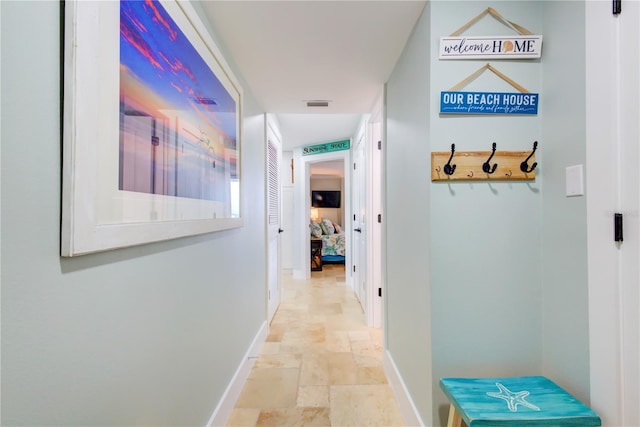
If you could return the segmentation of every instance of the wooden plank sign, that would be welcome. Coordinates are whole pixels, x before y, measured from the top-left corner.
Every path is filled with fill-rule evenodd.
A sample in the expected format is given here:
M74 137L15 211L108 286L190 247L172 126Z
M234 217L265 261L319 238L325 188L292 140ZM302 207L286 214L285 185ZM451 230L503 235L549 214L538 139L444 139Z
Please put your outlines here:
M538 106L539 94L535 93L480 92L442 91L440 99L440 113L445 114L462 114L466 115L470 114L515 115L537 115L538 111Z
M346 150L350 150L350 140L342 140L334 142L303 147L302 152L302 156L320 154L337 151Z

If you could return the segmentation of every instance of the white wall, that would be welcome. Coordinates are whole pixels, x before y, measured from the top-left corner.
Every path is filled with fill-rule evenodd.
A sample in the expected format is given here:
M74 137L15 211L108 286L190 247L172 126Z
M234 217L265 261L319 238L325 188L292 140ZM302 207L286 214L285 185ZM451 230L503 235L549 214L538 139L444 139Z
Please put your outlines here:
M2 70L2 170L2 258L1 275L2 297L2 425L205 425L256 333L265 321L264 160L264 119L250 92L245 88L242 178L244 182L245 224L244 228L67 259L60 258L60 183L61 179L60 94L60 6L58 2L1 1Z

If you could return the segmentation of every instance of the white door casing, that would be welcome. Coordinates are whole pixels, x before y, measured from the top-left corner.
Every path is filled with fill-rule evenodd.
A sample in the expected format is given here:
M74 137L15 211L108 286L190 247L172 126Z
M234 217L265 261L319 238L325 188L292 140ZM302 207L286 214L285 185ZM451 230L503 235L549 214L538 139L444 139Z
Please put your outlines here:
M313 163L334 160L343 160L344 166L344 179L343 186L345 190L341 202L344 206L346 255L345 266L346 270L352 269L352 263L350 245L353 233L352 228L347 226L347 219L352 218L351 207L351 176L350 171L351 159L350 150L340 151L308 156L302 156L302 147L294 149L294 203L294 228L293 232L295 245L293 277L297 279L306 280L310 279L310 232L309 228L310 220L311 195L309 182L310 178L310 164ZM347 285L353 288L351 276L346 274Z
M351 221L353 230L352 251L353 266L351 271L354 290L366 315L370 309L368 304L367 273L367 232L366 222L367 218L366 205L366 173L367 165L365 159L365 135L362 133L356 143L353 153L354 161L352 171L352 180L353 184L352 199L352 213Z
M370 327L382 328L382 299L384 295L382 280L382 220L383 216L382 207L382 176L383 172L382 163L382 105L378 106L370 118L367 131L367 176L366 180L367 186L367 212L369 212L366 223L367 235L367 267L368 305L367 322Z

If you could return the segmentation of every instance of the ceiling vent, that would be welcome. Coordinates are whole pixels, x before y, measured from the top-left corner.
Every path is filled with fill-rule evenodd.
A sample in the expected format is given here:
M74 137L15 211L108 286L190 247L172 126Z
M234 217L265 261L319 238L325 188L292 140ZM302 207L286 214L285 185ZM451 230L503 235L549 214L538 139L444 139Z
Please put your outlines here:
M329 101L325 100L309 100L311 101L306 101L307 108L308 107L328 107L329 105Z

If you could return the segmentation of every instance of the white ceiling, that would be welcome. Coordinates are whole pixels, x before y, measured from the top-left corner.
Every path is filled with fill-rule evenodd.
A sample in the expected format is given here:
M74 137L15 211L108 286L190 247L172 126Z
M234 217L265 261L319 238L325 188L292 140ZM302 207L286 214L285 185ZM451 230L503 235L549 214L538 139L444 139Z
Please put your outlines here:
M341 160L336 160L313 163L310 163L310 175L318 177L344 177L344 160L340 159Z
M249 88L266 112L277 113L282 132L284 149L289 151L292 147L349 138L355 133L361 114L370 112L393 68L424 6L426 1L382 0L370 1L366 0L238 1L206 1L201 2L205 15L232 56L231 61L237 65ZM326 108L305 106L307 100L328 100L331 104Z

